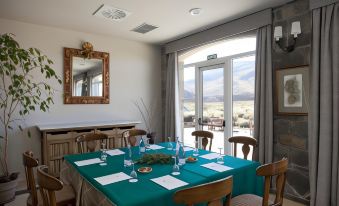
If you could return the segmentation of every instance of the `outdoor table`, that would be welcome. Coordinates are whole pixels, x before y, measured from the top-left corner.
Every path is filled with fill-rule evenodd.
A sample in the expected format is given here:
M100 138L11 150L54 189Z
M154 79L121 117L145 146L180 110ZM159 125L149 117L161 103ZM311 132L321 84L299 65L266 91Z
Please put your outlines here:
M97 182L94 178L121 172L129 175L132 169L123 167L124 155L110 156L107 157L107 166L102 166L95 164L79 167L73 162L100 157L101 152L69 155L65 156L63 166L61 173L61 179L67 184L71 184L77 193L77 205L82 205L86 206L95 205L114 205L129 206L136 205L140 206L145 205L155 205L159 206L176 205L173 201L173 196L176 191L185 188L221 179L233 175L233 190L232 197L242 194L254 194L262 196L263 190L263 178L256 176L256 169L260 164L257 162L245 160L229 156L224 156L224 165L233 168L224 172L217 172L201 166L200 165L212 162L216 162L216 159L210 160L202 158L200 156L211 152L199 149L199 154L198 161L193 163L187 163L180 168L180 174L174 177L190 184L171 190L169 190L153 182L150 179L167 175L171 175L173 164L155 164L151 165L153 172L146 174L142 174L138 172L138 182L132 183L126 180L110 184L104 186ZM167 143L157 144L164 147L163 149L145 151L147 153L161 153L174 155L175 151L166 149ZM132 147L133 160L140 158L138 147ZM140 167L150 165L145 165L135 164L135 171ZM192 156L192 151L187 151L186 156ZM127 154L127 148L119 148L123 151Z

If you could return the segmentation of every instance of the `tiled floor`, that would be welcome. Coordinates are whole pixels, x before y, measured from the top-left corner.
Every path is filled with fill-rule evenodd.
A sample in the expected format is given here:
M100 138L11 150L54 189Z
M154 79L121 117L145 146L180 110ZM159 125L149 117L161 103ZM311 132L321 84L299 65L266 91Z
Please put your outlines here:
M17 196L15 200L15 201L12 202L8 204L5 205L7 206L25 206L26 204L26 200L28 196L28 194L23 194L18 196ZM285 198L283 206L284 205L285 206L306 206L303 204L297 203L287 199L286 200Z
M26 202L28 195L29 194L24 194L16 196L15 200L12 202L4 205L7 206L26 206Z

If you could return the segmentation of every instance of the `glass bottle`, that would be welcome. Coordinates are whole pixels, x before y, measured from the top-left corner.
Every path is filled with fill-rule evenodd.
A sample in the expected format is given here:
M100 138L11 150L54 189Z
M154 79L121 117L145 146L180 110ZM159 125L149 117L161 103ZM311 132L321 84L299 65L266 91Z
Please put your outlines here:
M144 141L142 137L141 138L139 144L139 153L140 155L144 154L146 150L146 146Z

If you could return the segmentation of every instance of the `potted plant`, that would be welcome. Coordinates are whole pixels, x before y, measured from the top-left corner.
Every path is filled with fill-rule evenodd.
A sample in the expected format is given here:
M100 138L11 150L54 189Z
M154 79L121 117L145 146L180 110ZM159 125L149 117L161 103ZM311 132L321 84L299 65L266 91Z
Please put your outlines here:
M36 48L22 49L11 34L0 34L0 128L1 126L0 135L0 205L9 202L14 199L18 173L10 173L8 166L8 147L10 134L10 130L17 128L23 131L22 125L20 126L25 116L36 109L45 112L49 109L49 105L53 103L53 97L54 91L51 86L43 80L54 79L61 84L61 80L50 66L54 63ZM42 78L36 77L41 74ZM27 136L31 137L29 131Z
M153 105L151 104L148 108L146 105L142 97L138 100L134 101L134 104L137 108L140 113L140 114L145 125L147 134L147 138L149 138L149 143L152 144L154 143L156 132L155 133L156 125L157 123L155 118L156 110L155 105Z

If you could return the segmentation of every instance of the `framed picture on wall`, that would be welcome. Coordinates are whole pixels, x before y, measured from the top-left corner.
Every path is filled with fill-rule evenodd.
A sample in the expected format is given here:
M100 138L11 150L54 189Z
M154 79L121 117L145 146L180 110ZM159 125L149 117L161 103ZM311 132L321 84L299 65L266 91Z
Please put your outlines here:
M276 113L279 115L307 115L309 110L309 66L305 65L306 66L301 66L290 68L276 69L276 92L277 96L276 101Z

